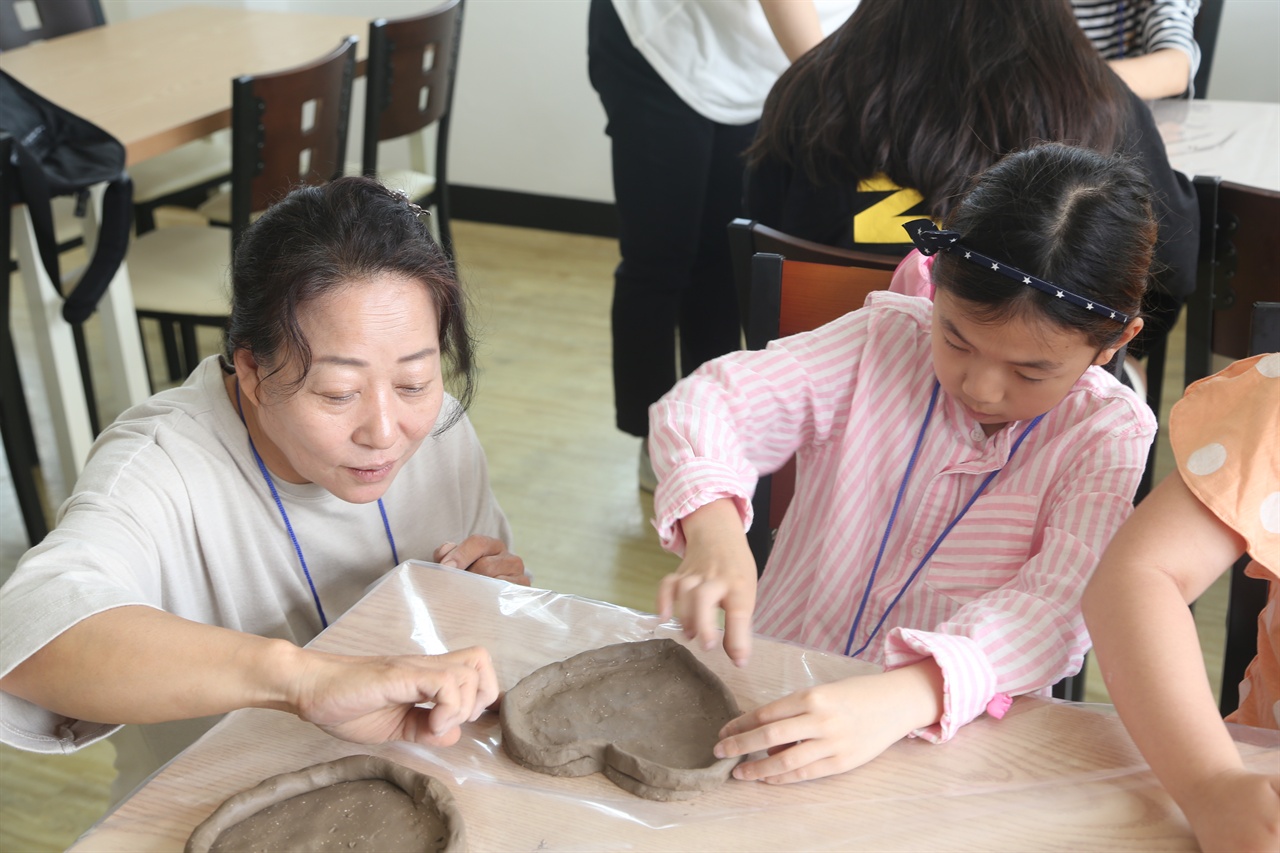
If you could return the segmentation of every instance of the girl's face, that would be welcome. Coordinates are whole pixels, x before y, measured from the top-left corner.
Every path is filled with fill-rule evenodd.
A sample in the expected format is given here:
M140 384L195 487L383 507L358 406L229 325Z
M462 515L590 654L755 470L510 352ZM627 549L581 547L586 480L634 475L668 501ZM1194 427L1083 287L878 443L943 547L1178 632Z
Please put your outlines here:
M1029 419L1046 412L1062 400L1088 366L1107 364L1118 348L1141 328L1141 320L1132 320L1118 344L1099 353L1081 333L1029 316L1015 316L998 323L977 323L972 318L971 305L939 287L935 292L932 331L932 352L936 375L943 390L964 407L989 436L1010 422Z
M278 375L262 381L268 372L241 349L235 356L245 416L260 455L273 475L290 483L316 483L347 502L364 503L379 499L433 428L442 406L443 392L437 313L428 289L419 282L383 274L368 281L354 281L299 308L298 323L312 351L312 368L294 394L283 386L297 375L297 365L286 365Z

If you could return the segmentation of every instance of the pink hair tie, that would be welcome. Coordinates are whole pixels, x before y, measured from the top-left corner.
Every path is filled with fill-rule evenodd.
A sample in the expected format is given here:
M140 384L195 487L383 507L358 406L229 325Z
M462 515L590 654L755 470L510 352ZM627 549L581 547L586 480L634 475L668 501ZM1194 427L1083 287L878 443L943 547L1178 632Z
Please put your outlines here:
M1013 699L1009 694L1001 693L997 693L989 702L986 707L987 714L996 719L1002 719L1011 706Z

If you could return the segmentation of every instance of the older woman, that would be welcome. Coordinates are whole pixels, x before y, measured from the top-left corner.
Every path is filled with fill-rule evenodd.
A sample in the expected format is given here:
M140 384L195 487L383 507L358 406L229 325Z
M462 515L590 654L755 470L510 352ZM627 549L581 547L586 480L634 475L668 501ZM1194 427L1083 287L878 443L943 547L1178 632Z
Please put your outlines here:
M485 457L463 410L473 388L471 346L455 271L409 204L370 179L354 178L292 192L245 232L232 265L232 307L224 355L205 360L182 387L161 393L127 412L101 435L54 532L24 557L0 597L0 742L43 752L69 752L133 723L118 742L117 794L123 793L214 723L209 717L247 706L287 710L341 738L369 744L394 739L446 745L497 696L496 678L486 651L475 647L438 656L338 657L300 648L359 598L367 587L404 558L431 559L484 575L527 584L522 561L508 550L510 529L489 488ZM446 372L457 381L457 399L443 390Z

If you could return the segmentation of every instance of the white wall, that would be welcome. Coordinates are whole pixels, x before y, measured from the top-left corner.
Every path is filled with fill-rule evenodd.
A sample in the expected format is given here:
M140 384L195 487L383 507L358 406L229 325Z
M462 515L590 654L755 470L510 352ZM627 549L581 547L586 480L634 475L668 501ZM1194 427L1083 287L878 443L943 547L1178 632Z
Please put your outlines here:
M613 201L604 112L586 77L586 25L588 0L467 0L450 151L450 178L453 183L599 201ZM1280 102L1280 0L1226 0L1208 94L1216 99ZM366 17L403 17L432 7L437 0L216 0L256 8ZM108 22L157 12L188 0L103 0ZM407 159L407 154L392 148L380 156L392 166ZM353 118L363 115L363 83L357 82ZM351 159L359 158L360 133L352 131Z
M1225 0L1213 65L1206 97L1214 99L1249 101L1280 102L1280 0Z

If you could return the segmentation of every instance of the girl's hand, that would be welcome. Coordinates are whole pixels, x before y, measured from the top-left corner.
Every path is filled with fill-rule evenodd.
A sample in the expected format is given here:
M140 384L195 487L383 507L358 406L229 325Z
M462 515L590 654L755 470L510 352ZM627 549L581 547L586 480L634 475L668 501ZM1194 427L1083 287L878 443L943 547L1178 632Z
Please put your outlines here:
M508 551L505 544L499 539L474 534L457 545L451 542L444 543L434 552L433 561L444 565L526 586L530 585L532 579L526 574L522 559Z
M685 556L676 572L663 578L658 591L658 612L665 619L674 616L682 623L686 638L701 641L703 649L712 649L720 635L715 610L723 608L725 615L724 650L737 666L744 666L749 658L756 589L756 568L736 506L731 499L722 499L697 509L681 521L686 541Z
M1218 775L1199 786L1188 799L1184 808L1200 846L1207 853L1218 851L1280 850L1280 775L1265 775L1244 770L1233 770Z
M799 691L739 717L724 726L714 752L719 759L766 750L768 757L739 764L732 772L736 779L780 784L807 780L842 773L863 765L914 730L937 722L941 715L941 674L932 658L912 666L881 674L853 677Z
M474 720L499 697L497 679L487 650L478 646L437 656L417 655L378 657L343 656L304 651L304 666L296 681L291 705L294 714L336 737L356 743L375 744L399 740L428 745L451 745L459 739L461 724Z

